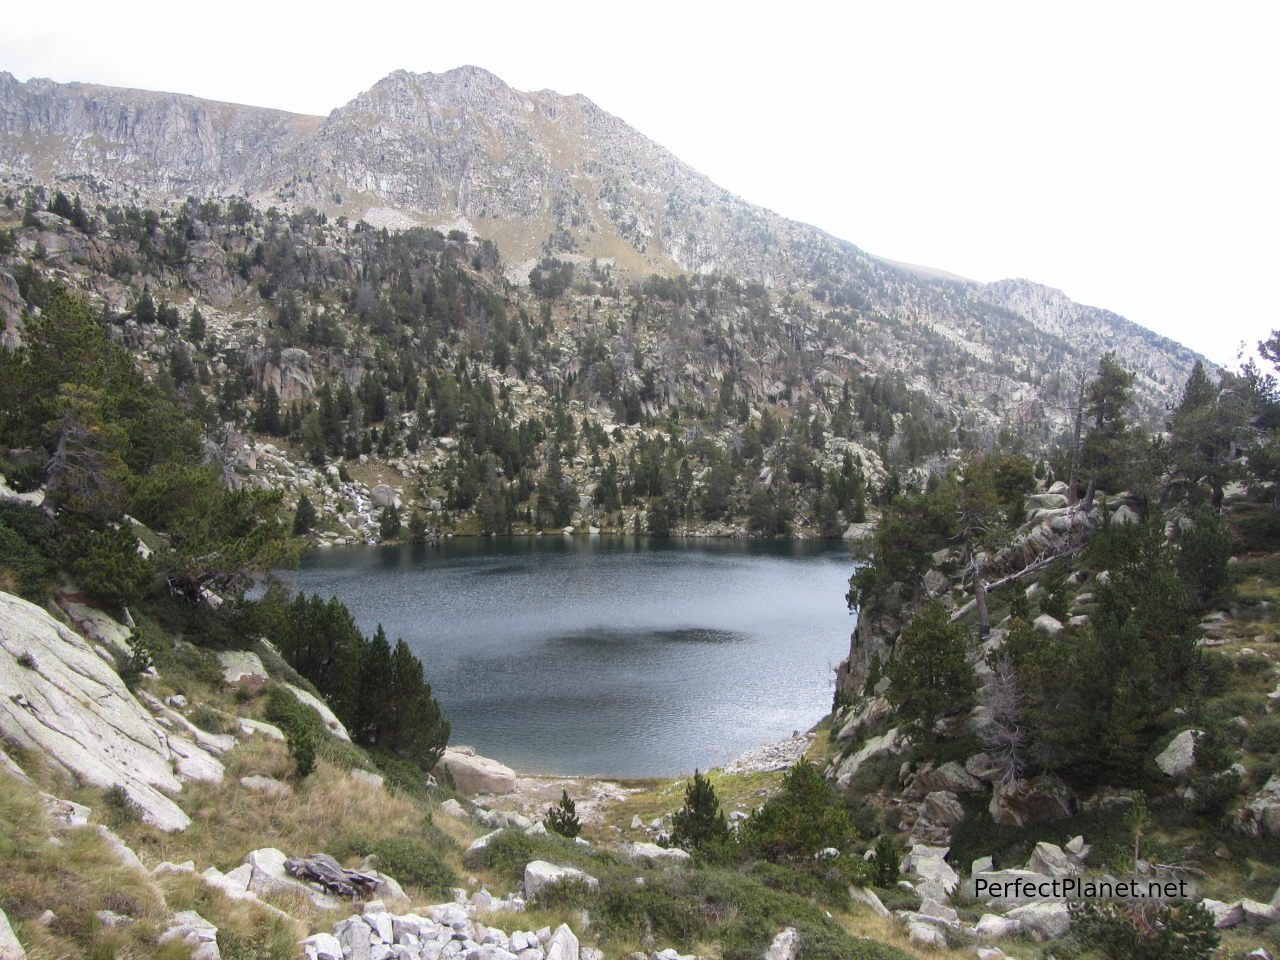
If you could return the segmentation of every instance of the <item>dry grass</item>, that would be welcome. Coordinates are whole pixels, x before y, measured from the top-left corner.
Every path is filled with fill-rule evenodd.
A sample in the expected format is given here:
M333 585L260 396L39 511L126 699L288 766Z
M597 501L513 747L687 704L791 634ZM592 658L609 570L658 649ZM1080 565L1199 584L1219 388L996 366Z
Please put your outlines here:
M47 960L78 956L167 959L186 955L160 952L153 942L168 916L163 897L148 877L121 864L94 829L54 830L34 792L5 775L0 775L0 902L32 960ZM94 915L104 909L136 918L126 927L105 928ZM57 916L47 927L35 921L47 909Z
M238 865L251 849L274 846L290 854L324 851L342 834L356 832L374 838L401 834L419 829L427 811L422 805L355 779L336 766L320 760L314 773L284 797L270 796L240 786L239 777L255 774L280 777L293 769L283 745L258 737L227 754L227 776L221 784L188 783L177 799L194 821L185 832L167 834L139 823L127 830L126 841L151 862L194 860L201 869L211 865L225 871Z

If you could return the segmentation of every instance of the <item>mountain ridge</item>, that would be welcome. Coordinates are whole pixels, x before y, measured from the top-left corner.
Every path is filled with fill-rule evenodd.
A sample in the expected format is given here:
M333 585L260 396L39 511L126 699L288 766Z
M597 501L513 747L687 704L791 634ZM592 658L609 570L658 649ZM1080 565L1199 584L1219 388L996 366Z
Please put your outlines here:
M1024 325L1063 341L1064 358L1043 373L1080 374L1111 348L1139 374L1139 401L1151 422L1162 416L1194 363L1204 358L1109 311L1076 304L1051 288L1007 279L984 285L932 268L893 263L812 225L791 220L732 194L582 94L518 91L483 67L465 66L441 73L392 72L323 117L163 93L0 76L0 169L42 182L92 189L100 199L159 200L248 196L258 208L322 213L395 229L420 225L475 234L493 241L506 265L506 279L523 285L538 262L548 257L584 264L596 260L629 277L728 274L811 304L841 322L882 327L892 368L911 376L933 351L927 343L958 351L979 369L1003 363L1000 340L1026 338Z

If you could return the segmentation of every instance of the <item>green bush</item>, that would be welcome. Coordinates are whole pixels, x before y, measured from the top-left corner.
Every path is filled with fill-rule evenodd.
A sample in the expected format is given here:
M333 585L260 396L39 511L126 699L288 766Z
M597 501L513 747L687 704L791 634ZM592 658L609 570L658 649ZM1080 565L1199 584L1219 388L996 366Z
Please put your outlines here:
M1171 905L1129 906L1115 902L1078 902L1072 905L1073 935L1081 944L1107 960L1209 960L1218 946L1220 936L1215 929L1212 915L1199 903Z
M141 809L122 786L117 785L110 788L104 792L103 798L104 820L107 826L117 830L139 822L141 818Z
M0 589L12 590L28 600L39 601L52 583L56 565L53 558L56 549L53 540L53 525L40 510L13 502L0 502Z
M898 845L890 835L882 834L878 839L874 847L875 855L875 871L874 882L877 887L886 888L895 886L899 880L901 853Z
M750 818L738 832L744 848L756 855L772 861L791 860L808 860L825 848L844 849L853 838L853 829L847 810L835 789L809 761L802 760L789 769L784 778L782 792L771 799Z
M121 607L142 598L150 583L154 572L151 562L139 554L136 535L124 526L114 529L88 530L77 533L68 538L64 552L65 566L80 587L103 603Z
M315 767L317 750L317 736L309 730L290 728L285 731L286 742L289 754L295 765L295 774L298 779L304 779L312 773Z
M279 686L273 686L267 695L266 714L268 720L279 726L285 736L289 752L296 765L296 773L299 779L305 778L313 771L319 746L328 734L321 719L314 709L302 703L288 690Z
M341 859L376 855L378 871L389 875L402 884L415 886L430 896L446 896L452 887L459 886L459 879L448 863L443 860L438 849L427 839L409 834L372 840L357 836L344 840L333 854Z
M1258 720L1249 731L1246 738L1246 746L1252 752L1264 755L1280 753L1280 716L1268 716Z

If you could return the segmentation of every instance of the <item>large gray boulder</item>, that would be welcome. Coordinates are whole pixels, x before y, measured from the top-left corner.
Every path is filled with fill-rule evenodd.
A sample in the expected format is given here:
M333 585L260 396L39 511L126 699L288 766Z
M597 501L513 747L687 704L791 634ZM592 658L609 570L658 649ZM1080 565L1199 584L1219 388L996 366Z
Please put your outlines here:
M1237 816L1235 823L1236 828L1242 832L1257 837L1280 836L1280 775L1272 775L1259 792Z
M351 738L346 728L325 702L309 692L292 684L283 685L302 703L315 711L328 731L339 739L350 742Z
M987 943L1017 935L1021 930L1021 925L1018 920L995 914L988 913L983 915L975 926L974 931L979 941Z
M371 488L370 495L373 505L378 508L400 507L400 497L397 491L389 485L380 483Z
M1057 845L1042 841L1037 844L1033 853L1027 864L1027 870L1033 872L1056 878L1068 877L1081 872L1080 866L1075 862Z
M42 753L55 765L82 782L97 787L121 787L146 821L168 832L187 827L190 818L164 793L181 791L181 782L175 768L176 756L166 732L130 692L117 673L95 653L89 643L40 608L14 596L0 592L0 737L21 747ZM179 748L190 753L195 744Z
M458 790L466 795L487 794L505 794L515 790L516 780L514 771L494 759L477 755L468 747L451 747L446 749L433 771L438 778L447 771L451 776Z
M764 956L764 960L795 960L796 954L799 947L799 938L798 933L793 927L788 927L779 933L774 939Z
M927 795L922 805L922 815L928 820L934 823L949 827L961 823L965 818L965 812L956 795L949 791L934 791Z
M648 842L638 842L629 844L625 849L628 856L633 859L646 860L657 862L681 862L690 860L691 856L688 852L677 847L662 847L657 844Z
M908 790L918 795L923 795L938 791L943 791L958 794L985 792L985 783L965 767L953 761L949 761L936 768L926 767L913 774Z
M589 889L598 889L599 883L596 878L582 871L572 867L556 865L542 860L535 860L527 864L524 873L524 894L526 898L532 898L544 887L568 881L584 883Z
M1057 777L1050 775L1043 775L1027 781L1017 781L1011 784L994 786L989 811L994 821L1003 825L1018 826L1070 816L1074 811L1074 798L1069 787Z
M570 928L564 924L560 924L552 934L546 946L545 960L579 960L579 941Z
M1023 930L1039 941L1056 940L1066 935L1070 928L1070 914L1066 904L1057 902L1033 902L1014 908L1007 913L1007 918L1018 922Z
M1186 779L1194 766L1195 754L1195 741L1199 731L1188 729L1177 734L1161 753L1156 758L1156 764L1165 775L1173 779L1180 780Z
M906 872L926 881L937 881L948 894L954 892L960 881L960 877L945 860L950 848L921 844L914 844L904 860L901 868Z
M344 960L344 953L342 944L331 933L318 933L304 940L301 945L305 956L308 960Z

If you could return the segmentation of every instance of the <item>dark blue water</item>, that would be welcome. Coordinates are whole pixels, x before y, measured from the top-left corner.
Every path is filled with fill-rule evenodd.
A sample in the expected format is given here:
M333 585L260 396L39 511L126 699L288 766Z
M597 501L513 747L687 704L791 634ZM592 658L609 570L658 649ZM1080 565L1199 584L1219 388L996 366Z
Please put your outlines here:
M680 775L725 761L755 745L809 727L830 708L834 665L846 654L853 621L843 601L853 564L840 542L649 541L642 537L553 537L452 540L433 546L327 548L313 552L284 576L305 591L341 597L367 633L381 622L390 638L403 637L423 661L428 678L454 728L451 743L464 743L521 771L624 776Z

